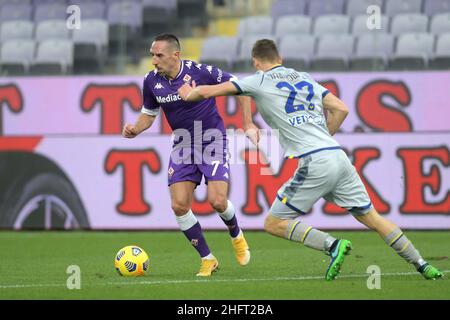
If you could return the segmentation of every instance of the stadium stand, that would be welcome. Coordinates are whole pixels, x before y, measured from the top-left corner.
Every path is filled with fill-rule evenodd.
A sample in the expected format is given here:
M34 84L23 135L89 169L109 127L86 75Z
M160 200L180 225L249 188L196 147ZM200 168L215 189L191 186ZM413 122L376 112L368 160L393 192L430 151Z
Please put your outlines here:
M393 16L398 14L407 13L420 13L421 11L422 4L422 0L386 0L385 9L385 13L390 16Z
M427 32L428 24L428 16L421 14L417 14L398 14L392 18L391 29L391 33L396 36L403 33L414 32Z
M310 17L302 15L287 15L283 16L276 20L275 35L278 39L279 38L286 35L295 34L293 35L302 34L309 34L311 29L312 24L312 20Z
M311 70L318 71L342 71L348 69L349 59L353 53L354 37L349 34L326 34L321 36L320 37L318 43L317 50L311 62Z
M50 68L52 73L119 73L133 68L118 68L124 64L148 69L150 65L148 50L154 35L164 32L172 32L180 37L183 48L183 57L217 65L238 72L253 71L250 61L251 42L262 37L269 37L277 41L286 65L311 70L397 70L448 69L450 52L448 44L450 29L450 0L251 0L243 2L236 0L211 1L201 0L0 0L0 63L3 75L39 73L44 69L36 66L38 60L42 62L41 47L46 40L66 40L68 50L54 50L68 53L64 63L57 63ZM67 9L68 5L79 5L82 16L82 29L72 30L63 26L68 16ZM368 18L367 8L370 4L379 6L381 13L379 28L375 28L376 21ZM14 61L11 51L30 47L34 49L25 57L20 50ZM335 35L346 43L347 47L332 43L330 35ZM19 57L23 57L23 63L16 63ZM13 40L27 40L23 42L9 42Z
M25 3L21 4L7 3L8 4L4 4L1 8L0 15L0 21L5 22L5 21L20 20L31 20L32 16L32 11L33 9L31 5Z
M35 37L36 41L41 41L49 39L69 39L71 36L71 30L66 27L66 20L46 20L37 24L35 33Z
M35 7L35 11L34 18L35 22L38 23L47 20L65 20L67 16L66 9L67 11L67 5L59 3L43 3L45 4L40 4Z
M450 12L450 0L428 0L424 2L424 8L423 13L429 16L433 16L433 15L445 12Z
M351 60L351 70L384 70L388 64L388 57L393 53L394 45L394 37L392 34L384 33L366 33L359 36L358 35L355 53Z
M101 72L106 61L108 51L109 31L108 23L104 20L98 19L89 19L84 21L81 29L73 31L74 53L74 72L77 73Z
M73 65L73 42L69 40L59 39L52 39L48 40L44 40L38 44L37 53L35 58L31 63L29 71L31 75L54 75L70 73Z
M368 28L367 23L367 15L358 15L353 18L353 22L351 28L351 33L354 35L360 35L366 33L378 33L380 32L385 33L389 32L389 24L390 20L388 16L384 15L381 15L380 18L379 24L379 28L373 27L375 28Z
M315 20L313 31L315 35L334 34L345 34L349 33L350 22L350 18L347 16L339 14L327 14L317 17Z
M383 8L383 1L385 0L348 0L345 12L347 15L352 17L360 15L365 15L367 14L367 10L369 6L378 6L379 8Z
M308 12L309 16L314 17L331 14L343 14L344 12L344 5L345 1L343 0L336 0L332 1L326 0L313 0L315 1L309 1L308 10Z
M310 61L314 54L316 40L314 36L309 34L287 34L281 38L279 44L279 48L280 54L283 58L283 64L287 67L293 68L299 70L303 70L309 68Z
M446 13L443 13L434 15L431 21L430 28L430 32L433 34L438 35L444 33L450 32L450 12Z
M428 58L433 53L434 37L431 33L407 33L399 35L395 52L390 62L389 68L392 70L421 70L427 68Z
M33 39L34 25L32 22L28 21L16 20L9 21L3 22L0 26L0 41L3 42L7 40L14 39Z
M237 55L238 43L238 37L219 36L217 37L210 37L205 40L201 52L200 61L201 63L214 65L222 69L227 70L231 69L232 63L232 58Z
M277 19L280 17L288 15L302 15L306 14L306 9L307 1L305 0L280 0L274 2L271 8L271 16L273 19Z
M438 36L437 41L436 49L435 53L429 61L430 65L429 65L431 69L441 70L446 69L450 69L450 33L445 33Z
M13 40L9 40L4 42L1 48L0 53L0 66L2 74L7 75L23 75L28 74L29 66L34 57L35 45L34 40L18 39Z

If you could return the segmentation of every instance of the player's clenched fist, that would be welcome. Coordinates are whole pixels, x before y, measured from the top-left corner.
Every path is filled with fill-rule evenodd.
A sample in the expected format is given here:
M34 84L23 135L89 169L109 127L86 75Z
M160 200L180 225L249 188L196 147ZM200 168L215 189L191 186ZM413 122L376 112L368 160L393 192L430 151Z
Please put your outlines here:
M125 124L122 131L122 135L127 138L133 138L137 136L138 134L134 125L129 124Z

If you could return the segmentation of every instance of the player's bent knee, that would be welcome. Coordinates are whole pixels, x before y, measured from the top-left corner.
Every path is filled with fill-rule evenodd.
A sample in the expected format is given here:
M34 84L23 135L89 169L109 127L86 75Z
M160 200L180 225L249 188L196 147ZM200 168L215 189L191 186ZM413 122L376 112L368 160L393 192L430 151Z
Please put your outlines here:
M227 209L228 201L227 203L227 198L223 196L217 196L213 198L209 200L209 201L211 205L214 209L215 210L219 212L223 212Z
M172 205L171 206L173 211L177 216L181 216L187 213L190 209L190 207L186 204L176 203L172 203Z

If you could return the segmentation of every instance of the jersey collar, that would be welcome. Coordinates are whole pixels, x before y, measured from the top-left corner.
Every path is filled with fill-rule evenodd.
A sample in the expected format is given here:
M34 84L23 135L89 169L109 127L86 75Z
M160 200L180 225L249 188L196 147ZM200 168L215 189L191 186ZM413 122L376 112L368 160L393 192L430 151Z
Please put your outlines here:
M271 67L271 68L266 71L267 72L277 68L282 67L282 65L281 64L277 64Z
M179 77L182 73L184 69L184 60L181 60L180 58L180 69L178 73L175 77L174 79L170 79L166 77L163 77L170 83L171 83L179 78Z

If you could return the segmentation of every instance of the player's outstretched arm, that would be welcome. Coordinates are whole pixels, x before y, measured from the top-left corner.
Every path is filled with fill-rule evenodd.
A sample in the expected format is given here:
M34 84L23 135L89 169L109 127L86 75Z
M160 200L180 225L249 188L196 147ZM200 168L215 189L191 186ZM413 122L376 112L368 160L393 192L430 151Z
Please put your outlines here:
M341 100L331 93L328 93L323 100L323 104L324 108L328 111L327 124L329 131L330 135L334 135L338 130L348 114L349 110L345 103Z
M122 135L126 138L133 138L145 130L151 127L156 117L157 116L146 115L148 114L141 113L135 125L129 124L125 124L122 131Z
M259 129L253 122L251 108L251 98L246 96L236 96L237 104L242 108L243 112L243 128L247 136L252 142L256 147L260 139L260 134Z
M230 82L226 82L216 85L206 85L196 86L195 81L192 81L192 87L190 84L186 83L177 90L181 98L185 101L189 101L193 102L195 101L199 101L213 97L230 95L234 95L238 94L238 91L234 85Z

